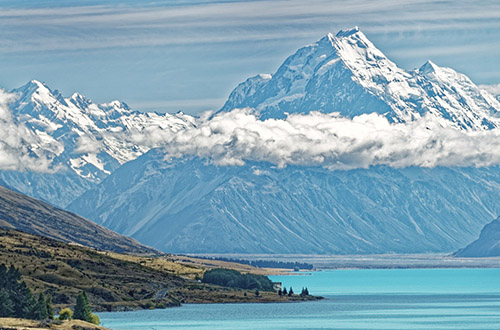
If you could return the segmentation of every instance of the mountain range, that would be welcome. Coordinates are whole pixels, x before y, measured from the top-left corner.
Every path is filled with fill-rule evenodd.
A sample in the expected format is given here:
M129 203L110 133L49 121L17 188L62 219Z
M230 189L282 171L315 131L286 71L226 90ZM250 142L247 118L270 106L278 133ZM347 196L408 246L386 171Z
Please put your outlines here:
M8 187L41 199L63 208L75 198L105 178L122 164L136 158L156 144L151 141L135 141L134 137L141 139L150 129L169 130L175 131L190 126L192 117L181 114L172 114L144 113L133 111L124 103L116 101L105 104L97 104L77 93L66 99L58 90L52 90L43 83L34 80L21 87L10 91L17 97L9 105L16 124L25 128L31 140L24 142L33 156L39 158L46 157L50 162L50 168L33 171L21 171L9 170L0 171L0 179Z
M26 127L37 139L29 145L35 155L48 157L56 171L0 171L0 180L7 186L66 208L120 233L129 235L148 245L168 252L322 253L396 253L448 252L464 246L474 239L487 221L499 215L500 171L499 167L406 167L374 166L350 170L334 170L312 165L277 166L273 163L249 159L239 166L222 166L195 154L168 155L168 142L172 135L197 127L198 119L181 113L165 115L133 112L122 102L97 105L77 94L67 99L41 83L34 81L12 92L19 96L10 105L16 122ZM236 108L253 108L261 121L281 120L290 114L311 112L336 113L347 118L372 113L385 117L389 122L407 124L423 118L435 126L463 132L486 132L500 127L500 104L494 96L477 86L467 76L428 61L418 69L410 71L399 68L374 46L358 28L327 35L315 43L305 46L286 59L274 74L261 74L248 79L233 90L224 106L214 116L231 112Z

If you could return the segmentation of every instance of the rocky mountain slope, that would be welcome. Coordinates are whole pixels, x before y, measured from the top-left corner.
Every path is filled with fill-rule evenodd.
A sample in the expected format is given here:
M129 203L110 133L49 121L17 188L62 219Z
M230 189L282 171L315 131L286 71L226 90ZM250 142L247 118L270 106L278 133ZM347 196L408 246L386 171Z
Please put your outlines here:
M143 254L157 254L158 251L143 245L128 237L123 236L72 213L57 208L38 200L10 190L0 186L0 228L7 228L20 230L24 232L48 237L62 242L71 243L76 243L97 249L124 253Z
M179 252L246 252L321 253L450 252L470 242L486 220L498 214L497 200L500 194L500 171L499 167L397 168L374 166L369 162L343 168L366 168L357 170L329 171L313 160L326 158L352 165L363 161L363 153L373 153L379 144L404 145L401 152L388 148L375 155L376 159L394 159L398 167L416 164L399 160L416 150L414 158L428 149L437 150L444 164L452 166L462 146L457 138L469 133L477 142L499 126L500 103L488 92L480 89L464 75L427 61L419 70L407 71L399 68L371 43L358 28L327 35L317 42L302 48L285 60L275 73L255 76L236 87L219 113L232 116L195 118L181 114L171 115L143 114L131 111L121 102L97 105L76 94L67 99L39 82L32 82L15 92L18 96L11 106L14 118L32 132L36 143L29 144L34 154L41 153L63 169L52 173L0 171L0 181L9 186L68 208L105 226L166 251ZM360 154L343 153L342 136L336 140L341 149L328 149L318 141L320 152L301 158L308 151L298 148L283 157L295 158L300 166L288 166L265 158L281 157L279 148L271 155L265 147L284 137L291 122L277 121L294 113L308 113L312 111L339 112L342 120L333 123L336 128L364 113L362 120L398 123L397 129L379 133L375 124L369 137L363 135L363 126L348 126L360 130L346 137ZM227 141L225 133L245 113L231 110L240 107L254 107L261 118L254 124L265 131L247 130L239 125ZM310 149L321 136L338 136L328 124L320 133L306 125L293 127L294 143L301 144L300 136L307 136ZM485 159L485 164L497 164L488 151L480 149L469 157ZM419 131L441 131L437 135L415 136L417 149L405 147ZM212 152L230 156L218 163L210 158ZM421 166L434 166L432 155L424 160ZM442 136L455 143L447 144L443 154ZM309 119L298 116L295 121Z
M481 231L479 238L468 245L464 248L457 251L454 255L460 257L496 257L500 256L500 218L498 218L493 221L484 226L484 227Z
M134 161L127 163L96 187L83 195L70 205L70 209L116 231L130 236L159 249L172 252L257 253L410 253L452 251L468 243L485 223L480 219L489 218L500 210L497 202L500 197L500 172L498 168L485 169L469 168L414 168L396 169L385 167L346 171L331 171L320 168L290 166L282 169L263 163L250 163L244 166L214 166L196 158L166 163L160 150L152 150Z

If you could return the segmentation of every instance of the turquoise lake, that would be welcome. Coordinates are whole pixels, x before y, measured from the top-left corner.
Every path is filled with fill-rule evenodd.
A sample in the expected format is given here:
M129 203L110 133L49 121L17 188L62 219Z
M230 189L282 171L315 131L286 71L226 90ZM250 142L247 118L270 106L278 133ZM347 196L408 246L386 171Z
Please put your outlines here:
M253 304L186 304L179 308L128 312L99 313L103 326L116 330L153 329L157 330L170 329L367 329L395 329L399 330L412 329L500 329L500 269L393 269L389 270L339 270L314 272L301 275L279 276L271 276L272 281L281 281L288 289L291 285L295 292L300 292L303 287L307 287L312 294L325 296L325 300L312 302Z

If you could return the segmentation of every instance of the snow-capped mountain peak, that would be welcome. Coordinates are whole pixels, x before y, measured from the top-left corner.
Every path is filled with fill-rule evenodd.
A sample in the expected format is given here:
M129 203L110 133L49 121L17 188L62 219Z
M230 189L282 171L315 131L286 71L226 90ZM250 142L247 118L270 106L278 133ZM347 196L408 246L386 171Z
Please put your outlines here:
M423 75L432 74L436 72L439 68L437 65L430 60L427 60L418 70L419 73Z
M74 93L66 99L60 92L35 79L22 86L11 91L16 97L9 105L15 122L28 130L32 136L37 137L28 148L37 155L51 160L52 166L71 172L78 178L82 178L91 183L99 182L122 164L136 158L161 142L161 138L148 136L148 132L161 131L167 134L192 125L192 117L182 114L172 115L168 114L144 113L131 110L126 103L115 100L109 103L97 104L79 93ZM50 200L63 207L68 197L63 197L59 200ZM19 191L27 191L22 186L15 186ZM46 196L37 196L45 199Z
M318 41L301 48L294 54L288 57L273 75L259 76L252 77L234 89L221 111L228 111L234 108L248 107L255 108L263 118L283 118L288 113L306 113L312 111L339 112L343 115L351 117L362 114L375 112L384 115L392 122L407 122L423 117L436 121L439 125L468 130L482 130L500 126L497 114L500 110L500 105L496 99L478 88L469 78L449 68L440 67L429 60L417 71L407 71L399 67L385 56L358 27L346 30L342 30L335 35L329 33Z

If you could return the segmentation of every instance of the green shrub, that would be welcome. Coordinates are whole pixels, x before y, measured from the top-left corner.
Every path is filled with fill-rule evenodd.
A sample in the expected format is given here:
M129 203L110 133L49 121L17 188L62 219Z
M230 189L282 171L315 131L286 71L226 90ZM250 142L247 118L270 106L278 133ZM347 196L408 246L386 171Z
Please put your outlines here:
M144 308L149 309L153 309L155 308L155 304L153 302L149 301L144 304Z
M73 319L73 311L69 308L64 308L59 312L59 316L58 319L61 320L69 320Z
M91 315L92 319L91 323L98 325L100 324L100 318L97 316L99 315L93 314Z
M165 303L163 302L161 302L157 304L156 307L158 309L165 309L167 307Z

